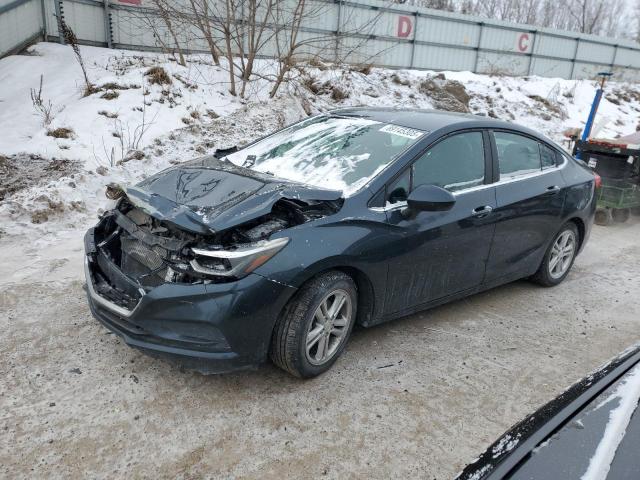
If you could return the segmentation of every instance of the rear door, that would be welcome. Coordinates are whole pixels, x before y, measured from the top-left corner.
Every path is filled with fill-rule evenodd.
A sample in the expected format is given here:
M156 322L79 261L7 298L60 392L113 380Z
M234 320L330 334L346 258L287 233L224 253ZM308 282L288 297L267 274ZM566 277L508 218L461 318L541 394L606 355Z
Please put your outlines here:
M491 180L489 135L479 129L448 135L419 155L412 164L387 185L386 211L393 234L388 248L391 256L385 302L385 311L390 314L402 311L462 291L476 287L482 283L493 235L495 217L491 211L496 207L494 186L488 184ZM457 200L451 210L442 212L420 212L409 217L405 213L407 195L414 188L423 184L438 185L452 192Z
M565 183L559 168L561 155L551 147L532 137L509 131L491 131L494 162L494 173L500 180L496 183L497 221L491 254L487 266L486 283L505 277L525 276L534 273L539 266L549 241L561 226L563 205L566 194Z

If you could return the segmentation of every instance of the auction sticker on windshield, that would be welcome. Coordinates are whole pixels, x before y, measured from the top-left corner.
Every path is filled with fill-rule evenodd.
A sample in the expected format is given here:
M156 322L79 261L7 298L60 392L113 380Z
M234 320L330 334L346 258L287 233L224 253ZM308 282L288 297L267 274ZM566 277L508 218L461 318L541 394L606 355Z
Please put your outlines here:
M379 129L379 131L397 135L400 136L411 139L416 139L423 135L425 132L418 130L400 126L396 125L389 124Z

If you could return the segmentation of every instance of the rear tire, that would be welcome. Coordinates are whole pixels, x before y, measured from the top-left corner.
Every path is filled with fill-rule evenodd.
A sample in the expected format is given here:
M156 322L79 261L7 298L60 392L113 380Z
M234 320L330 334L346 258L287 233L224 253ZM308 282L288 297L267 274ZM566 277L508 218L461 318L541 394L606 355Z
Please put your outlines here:
M612 215L613 221L619 223L624 223L630 218L631 212L629 208L621 208L619 209L613 209L612 211Z
M602 226L610 226L613 222L613 215L611 209L607 208L597 208L595 215L595 224Z
M640 207L632 207L630 210L631 214L634 216L640 216Z
M301 287L294 298L288 303L277 323L273 332L270 350L270 357L277 366L300 378L311 378L325 372L333 365L344 349L354 325L357 311L357 288L352 278L340 271L330 271L314 278Z
M576 225L572 222L567 222L556 235L545 253L543 260L538 270L532 278L533 281L545 287L551 287L560 284L566 277L571 269L577 253L578 247L580 243L580 236Z

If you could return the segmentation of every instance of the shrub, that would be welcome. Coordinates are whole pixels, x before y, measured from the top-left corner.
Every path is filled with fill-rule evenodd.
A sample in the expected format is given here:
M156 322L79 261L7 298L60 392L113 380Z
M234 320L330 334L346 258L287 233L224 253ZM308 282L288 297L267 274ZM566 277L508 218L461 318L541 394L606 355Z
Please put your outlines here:
M150 68L149 68L145 74L149 79L149 84L155 84L162 85L166 84L168 85L172 83L172 81L170 77L165 70L165 69L159 66L155 66Z
M115 113L104 111L106 110L102 110L98 112L98 115L101 115L106 117L107 118L113 119L118 118L118 114L114 112Z
M349 97L349 93L344 90L343 90L337 86L334 85L332 88L331 97L334 101L338 101L343 100Z
M50 130L47 131L47 136L50 136L55 138L59 138L68 139L73 137L73 133L74 133L72 129L64 127L54 129Z
M112 100L117 98L119 97L119 93L116 91L111 90L104 93L100 96L100 98L108 100Z

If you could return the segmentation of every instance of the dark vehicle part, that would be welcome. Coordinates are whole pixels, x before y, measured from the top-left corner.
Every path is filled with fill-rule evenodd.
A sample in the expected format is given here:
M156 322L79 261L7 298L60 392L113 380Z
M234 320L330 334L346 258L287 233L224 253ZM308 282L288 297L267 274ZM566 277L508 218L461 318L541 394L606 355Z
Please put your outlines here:
M200 158L158 173L144 180L135 187L130 187L125 189L129 201L150 215L188 231L205 235L223 231L267 215L272 212L275 204L281 200L287 199L304 203L315 202L333 202L335 212L341 204L341 191L322 189L277 178L210 157Z
M452 113L377 109L349 109L330 114L340 121L302 122L294 142L271 136L231 155L238 162L256 154L255 168L269 166L269 154L289 168L309 169L308 158L289 155L293 146L310 155L312 162L327 170L333 157L305 147L304 133L312 126L332 129L335 146L318 139L323 148L337 149L345 167L343 180L356 174L358 185L348 184L350 194L284 179L212 157L203 157L156 174L134 187L125 188L117 203L85 237L87 291L93 316L131 345L208 373L256 366L267 360L273 338L279 338L275 362L301 376L311 376L325 370L339 355L354 322L369 327L535 274L564 224L575 225L575 254L586 244L593 222L597 176L584 164L572 158L547 139L526 128L499 121ZM302 319L309 332L319 330L316 304L303 314L296 294L319 282L329 271L347 275L316 301L330 305L339 293L350 300L348 322L332 335L326 357L314 345L300 354ZM413 200L426 200L428 210L417 209ZM350 137L366 129L356 142ZM378 149L375 156L369 154L368 147ZM359 162L370 162L358 171ZM352 121L356 127L341 129ZM291 321L290 311L300 313ZM292 351L292 337L299 350ZM557 275L562 281L568 269ZM385 157L384 152L402 152Z
M411 192L407 199L408 208L415 212L424 211L443 211L450 210L456 202L455 198L452 193L439 186L431 185L421 185Z
M279 367L298 377L307 378L319 375L330 368L344 349L354 325L357 311L357 288L352 278L340 271L330 271L315 278L305 284L287 306L275 326L270 352L271 359Z
M593 442L602 440L602 429L594 431L593 425L587 425L582 417L588 411L600 410L600 426L606 425L610 417L611 408L602 408L611 398L612 389L640 367L640 347L634 346L595 372L589 375L507 431L472 463L463 469L455 480L491 480L512 479L545 480L551 478L561 478L567 480L577 480L583 477L594 452ZM640 469L640 463L637 453L637 446L640 439L640 418L636 399L635 412L625 432L618 438L620 442L607 472L602 475L588 477L615 480L635 480Z
M568 274L575 259L580 243L579 231L573 222L566 223L554 238L546 252L541 264L538 270L532 278L536 283L546 287L551 287L560 284Z

